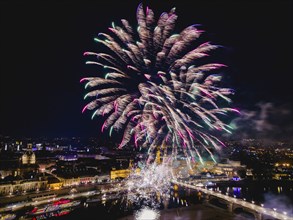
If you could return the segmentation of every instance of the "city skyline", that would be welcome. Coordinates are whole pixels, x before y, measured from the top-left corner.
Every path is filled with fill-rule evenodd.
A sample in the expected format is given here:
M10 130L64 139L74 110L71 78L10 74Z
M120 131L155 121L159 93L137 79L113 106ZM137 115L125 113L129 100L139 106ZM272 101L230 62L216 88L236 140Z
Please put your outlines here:
M124 13L128 11L134 11L141 1L133 1L126 3L114 3L110 1L99 3L51 3L46 5L4 1L1 5L1 27L3 31L1 37L1 99L3 104L1 110L1 127L0 134L19 136L100 136L100 127L97 120L91 121L89 115L80 113L85 104L83 86L78 81L89 73L82 55L84 51L97 51L99 46L93 40L99 32L103 32L110 26L112 21L119 22L120 18L125 18L135 24L135 13ZM239 128L236 136L243 137L244 132L247 138L252 135L263 138L290 138L293 130L292 122L293 102L289 94L292 94L292 41L292 24L290 10L292 3L288 1L279 2L275 1L271 2L259 1L253 3L224 1L220 3L210 1L193 4L176 1L168 3L141 2L156 9L156 18L162 12L175 7L179 16L177 31L196 22L208 33L207 39L224 47L223 57L218 58L229 67L224 72L225 85L234 89L236 93L232 98L234 106L242 111L244 117L233 120Z

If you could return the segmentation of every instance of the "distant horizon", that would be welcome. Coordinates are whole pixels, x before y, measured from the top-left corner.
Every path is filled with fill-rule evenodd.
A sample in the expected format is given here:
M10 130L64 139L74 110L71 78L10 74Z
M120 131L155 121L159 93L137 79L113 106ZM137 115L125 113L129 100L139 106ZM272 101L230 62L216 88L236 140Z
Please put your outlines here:
M2 138L21 139L79 139L77 138L86 139L93 139L98 140L102 137L96 136L80 136L82 135L76 136L44 136L46 135L38 136L24 136L0 134L0 141ZM260 141L264 143L272 143L283 142L287 144L293 144L293 141L288 138L269 140L265 138L248 138L250 137L246 138L239 139L231 138L226 138L222 141L224 142L237 141L241 142ZM106 141L112 142L116 144L119 142L117 141L116 143L113 139L109 138L107 140L103 139L104 142L108 142Z

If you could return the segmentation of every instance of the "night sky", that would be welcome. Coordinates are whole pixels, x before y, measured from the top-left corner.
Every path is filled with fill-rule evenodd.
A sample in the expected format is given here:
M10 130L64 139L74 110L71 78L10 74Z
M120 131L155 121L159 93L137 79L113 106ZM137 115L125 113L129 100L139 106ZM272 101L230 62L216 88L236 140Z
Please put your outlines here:
M141 0L117 1L108 0L106 1L80 1L80 3L71 3L67 1L49 1L45 3L39 3L32 1L1 1L0 6L0 33L1 52L0 67L1 77L0 96L1 100L0 111L0 134L14 136L94 136L99 137L98 120L91 120L89 115L80 113L86 102L82 99L85 93L83 85L79 83L80 79L89 75L83 52L88 51L101 51L98 44L93 40L99 32L109 33L107 29L113 20L118 24L121 18L129 20L132 25L136 27L136 9ZM283 1L279 0L271 1L192 1L175 0L171 1L141 1L146 5L153 9L157 18L164 11L169 11L172 7L176 7L178 17L176 31L180 31L191 24L201 24L201 29L205 30L207 39L217 44L224 46L224 61L229 67L225 72L225 84L229 87L234 88L236 92L233 98L234 106L243 111L242 117L231 121L239 127L235 135L240 138L247 137L276 138L287 139L293 136L292 116L293 112L292 45L292 1ZM166 2L160 4L154 2Z

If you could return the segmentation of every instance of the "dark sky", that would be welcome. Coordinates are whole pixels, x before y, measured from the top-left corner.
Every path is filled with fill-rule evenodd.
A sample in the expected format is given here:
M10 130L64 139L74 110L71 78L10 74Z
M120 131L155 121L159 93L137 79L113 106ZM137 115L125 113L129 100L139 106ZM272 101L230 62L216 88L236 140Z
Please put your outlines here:
M135 15L137 6L141 1L132 0L124 1L108 1L80 1L80 3L71 3L67 1L48 1L44 3L39 3L32 1L0 1L0 33L1 52L0 67L1 77L0 134L16 136L70 136L99 135L99 128L96 120L91 120L89 115L81 115L82 107L86 104L83 100L84 90L79 80L87 75L88 67L82 54L86 51L101 51L93 39L100 32L106 32L112 21L119 23L121 18L127 19L136 27ZM269 129L263 136L267 135L274 130L278 130L277 136L292 136L292 119L293 106L292 51L292 2L279 0L271 1L239 1L194 1L175 0L160 4L154 3L164 1L142 2L154 10L156 17L175 6L179 17L176 30L181 30L191 24L202 24L201 28L205 30L212 41L225 47L225 60L229 67L225 74L228 85L236 90L236 94L233 98L235 106L247 113L255 112L253 120L263 121L264 125L271 123L274 129ZM269 111L262 112L263 106L269 106ZM253 125L247 123L246 129ZM277 109L285 111L275 113ZM282 120L278 119L280 113Z

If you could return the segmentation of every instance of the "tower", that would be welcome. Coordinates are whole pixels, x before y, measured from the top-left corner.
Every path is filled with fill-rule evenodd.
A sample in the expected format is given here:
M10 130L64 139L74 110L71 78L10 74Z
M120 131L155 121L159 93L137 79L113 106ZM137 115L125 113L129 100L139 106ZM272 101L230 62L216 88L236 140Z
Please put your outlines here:
M156 162L157 164L161 164L161 156L160 147L157 147L156 158Z
M22 159L22 164L35 164L36 162L36 158L34 153L32 149L32 144L28 144L27 146L27 150L22 156L21 161Z

